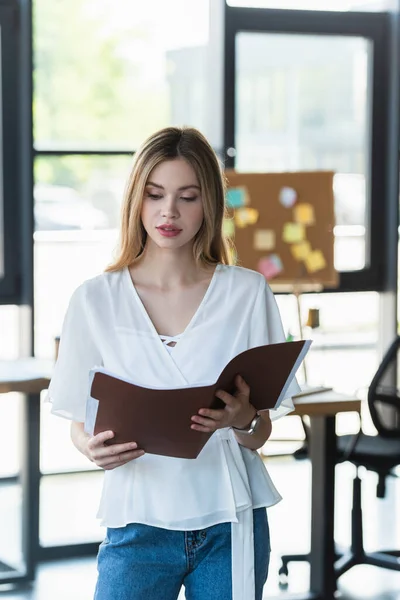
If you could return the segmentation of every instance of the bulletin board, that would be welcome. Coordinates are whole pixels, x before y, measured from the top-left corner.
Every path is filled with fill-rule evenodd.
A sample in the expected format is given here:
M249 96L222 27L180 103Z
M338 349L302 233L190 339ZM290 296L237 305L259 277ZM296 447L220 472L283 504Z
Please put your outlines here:
M227 170L225 173L228 185L226 199L228 210L228 217L224 222L224 232L234 243L236 264L261 272L274 288L296 287L304 291L326 287L333 288L338 285L338 275L334 267L334 217L333 172L243 173Z

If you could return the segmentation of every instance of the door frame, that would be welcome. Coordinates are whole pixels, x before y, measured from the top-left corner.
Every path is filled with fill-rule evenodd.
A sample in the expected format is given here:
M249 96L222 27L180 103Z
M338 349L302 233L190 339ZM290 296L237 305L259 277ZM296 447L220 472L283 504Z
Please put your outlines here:
M339 273L339 287L328 291L394 291L395 278L393 274L397 269L397 220L393 220L393 212L388 203L394 203L393 182L398 179L398 155L394 156L387 151L393 146L393 135L398 147L398 125L389 127L388 113L393 94L398 94L398 75L395 83L391 78L391 63L393 59L390 50L393 38L392 13L337 12L281 10L231 7L225 3L224 73L224 163L227 168L235 168L235 118L236 62L235 37L239 33L268 33L305 34L327 36L351 36L368 38L373 45L372 60L372 99L369 148L370 185L368 224L366 247L367 264L363 270Z

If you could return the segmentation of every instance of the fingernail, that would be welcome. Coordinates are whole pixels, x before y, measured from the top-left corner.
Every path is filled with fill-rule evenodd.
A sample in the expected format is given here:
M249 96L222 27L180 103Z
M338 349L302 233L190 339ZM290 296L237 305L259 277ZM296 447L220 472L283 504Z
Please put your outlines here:
M136 444L135 442L131 444L131 448L137 448L137 442Z

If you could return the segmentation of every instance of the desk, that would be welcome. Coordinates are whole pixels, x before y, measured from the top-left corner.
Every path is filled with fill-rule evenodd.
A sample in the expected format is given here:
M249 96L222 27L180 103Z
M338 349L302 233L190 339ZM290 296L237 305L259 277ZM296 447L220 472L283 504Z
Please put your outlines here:
M318 393L302 396L295 400L295 412L290 414L310 417L311 430L310 437L310 455L312 468L311 523L311 537L310 592L306 594L295 595L281 594L279 600L293 599L300 600L333 600L335 589L334 564L335 560L334 547L334 499L335 491L336 435L335 429L336 415L343 412L360 412L361 406L361 401L349 395L347 396L330 390Z
M38 552L39 528L40 451L40 392L48 387L51 370L53 365L52 361L43 361L33 358L28 358L9 361L0 361L0 394L15 392L23 393L22 442L21 467L19 477L22 487L22 552L24 565L14 568L10 565L1 563L0 576L0 584L29 582L34 579Z

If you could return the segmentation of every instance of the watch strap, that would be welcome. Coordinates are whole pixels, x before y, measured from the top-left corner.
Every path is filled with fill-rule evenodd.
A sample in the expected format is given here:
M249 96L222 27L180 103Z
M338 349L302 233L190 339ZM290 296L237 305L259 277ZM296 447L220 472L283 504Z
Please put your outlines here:
M234 427L233 428L235 431L241 434L248 435L252 435L255 431L261 419L261 417L257 412L250 424L247 428L243 429L241 429Z

